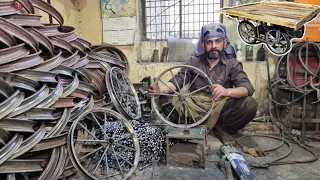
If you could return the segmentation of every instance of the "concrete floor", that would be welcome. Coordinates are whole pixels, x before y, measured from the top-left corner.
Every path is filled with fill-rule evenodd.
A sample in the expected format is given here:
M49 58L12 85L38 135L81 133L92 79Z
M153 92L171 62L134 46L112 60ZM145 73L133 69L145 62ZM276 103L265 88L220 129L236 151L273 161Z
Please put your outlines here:
M212 135L208 135L208 144L206 158L206 168L204 169L200 167L189 166L184 164L172 163L167 166L164 164L154 164L141 170L137 170L135 174L131 176L130 180L200 180L207 180L211 179L218 180L227 180L226 175L216 166L221 158L220 146L222 145L219 140ZM311 163L276 165L265 168L254 168L252 170L258 180L316 180L320 179L320 161L318 160ZM241 143L249 147L254 147L258 146L263 149L271 148L279 144L278 140L268 138L252 137L241 140ZM267 157L261 157L257 158L250 155L244 154L243 155L249 164L253 163L266 162L281 156L289 150L288 146L283 145L282 147L274 151L268 153ZM292 152L288 158L281 160L284 161L303 160L312 157L311 153L308 152L291 142L293 148ZM311 149L318 154L320 153L320 143L316 142L310 143L314 148ZM74 176L68 179L82 179L80 176Z
M209 134L208 139L208 146L211 146L207 151L206 162L206 168L204 169L197 167L186 167L186 165L181 165L177 164L165 166L166 165L154 165L137 172L129 179L134 180L205 180L214 179L221 180L228 179L219 169L216 164L220 160L221 154L219 150L221 144L219 140ZM320 179L320 161L318 160L312 163L281 165L271 166L269 168L253 169L252 170L258 180L271 180L275 179L280 180L313 180ZM268 154L267 158L256 158L252 156L244 154L244 156L248 163L268 161L280 156L288 150L288 146L283 146L283 147ZM270 148L278 144L278 141L266 138L258 138L257 137L244 139L242 142L247 145L254 144L259 144L261 148ZM311 154L296 145L292 144L293 147L293 151L288 158L287 158L282 161L301 160L311 157ZM318 148L313 148L316 152L320 153L320 143L313 143L312 145Z

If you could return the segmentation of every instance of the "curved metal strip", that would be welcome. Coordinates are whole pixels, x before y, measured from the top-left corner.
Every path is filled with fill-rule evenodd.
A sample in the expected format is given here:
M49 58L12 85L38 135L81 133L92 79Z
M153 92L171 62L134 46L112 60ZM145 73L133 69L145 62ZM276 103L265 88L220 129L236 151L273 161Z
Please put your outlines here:
M12 86L2 78L0 76L0 95L1 95L6 98L8 98L15 92Z
M86 64L84 68L87 69L99 69L100 67L100 62L95 60L93 60L90 58L89 57L89 61L87 65Z
M53 44L53 45L58 47L72 54L74 51L74 47L68 42L55 36L53 36L49 37L49 38Z
M43 171L43 169L40 165L44 163L44 160L34 159L20 159L18 160L11 160L7 161L0 166L0 174L15 173L22 173L35 172L39 172Z
M86 47L84 46L79 42L75 40L74 40L70 42L73 47L82 52L85 53Z
M73 65L72 66L73 68L77 68L84 67L89 61L88 57L87 59L88 54L86 52L85 56L79 59L78 62L77 62Z
M10 158L10 160L12 160L22 155L27 152L35 146L44 136L46 131L46 127L44 123L42 123L38 130L25 140L24 140L19 148Z
M38 105L37 106L37 107L42 108L48 108L56 102L61 96L63 92L63 88L60 77L58 77L58 81L57 85L47 97Z
M20 75L11 73L6 73L0 72L0 77L4 79L7 82L13 87L21 89L30 90L28 91L36 92L36 89L38 89L40 85L38 82Z
M42 46L46 48L46 50L51 54L49 55L53 55L54 47L54 46L48 37L46 36L38 30L34 28L25 28L26 30L30 32L33 36Z
M15 8L12 1L3 1L1 2L0 3L0 16L2 16L14 14L19 13L19 10Z
M74 103L74 99L76 98L73 97L68 97L64 98L58 98L60 99L51 106L53 108L62 108L73 107L77 104Z
M84 82L81 81L79 84L80 85L76 88L78 89L86 92L90 94L93 94L93 92L95 89L96 88L92 85L88 83Z
M18 89L15 93L10 96L10 97L0 104L0 119L1 119L9 114L17 108L22 102L24 98L24 94L20 93L20 92Z
M82 67L77 68L76 70L79 75L79 79L83 81L83 82L90 83L92 82L92 78L90 72L86 69Z
M18 134L15 134L15 135L5 146L0 149L0 166L12 156L17 150L20 146L23 140L23 136Z
M76 90L72 92L69 96L77 98L85 99L89 97L90 93L89 93L85 91L79 90L81 89L76 89Z
M90 50L91 44L90 42L84 39L78 37L76 40L77 41L83 45L83 46L89 50Z
M7 64L0 66L0 71L7 72L12 72L29 68L36 66L40 64L45 60L38 55L43 51L39 50L38 52L24 57L20 59L9 64Z
M64 108L64 110L63 114L60 119L50 131L51 132L48 132L45 136L45 138L49 138L52 137L57 136L63 131L65 127L68 122L71 112L71 109L69 108Z
M23 101L20 106L19 106L13 111L7 116L9 117L13 117L27 111L36 106L42 101L44 100L49 93L49 89L45 83L42 88L31 96L23 100Z
M4 16L4 18L13 23L20 26L27 27L39 27L43 26L40 21L40 19L42 16L34 14L13 14L15 15Z
M55 148L66 144L67 133L65 133L60 135L48 138L45 138L40 141L34 148L29 151L29 152L33 152L45 150Z
M3 146L11 139L11 135L10 132L9 132L6 130L0 127L0 145L4 145Z
M55 119L54 115L53 115L56 110L55 108L33 108L25 112L20 114L17 116L14 117L17 118L24 119L41 120L50 120Z
M61 175L60 175L58 179L64 179L71 176L77 172L73 166L72 168L66 169L65 169Z
M65 146L61 146L60 149L60 154L58 162L56 167L52 175L53 180L54 179L58 179L60 175L62 175L63 172L65 168L65 163L66 165L68 155L67 150Z
M90 99L87 99L83 100L77 104L73 109L72 107L71 117L70 115L69 121L73 121L76 118L83 112L88 109L91 109L94 102L93 96L91 96Z
M77 51L69 57L65 59L63 63L61 64L68 67L69 67L76 63L80 58L79 51L75 50Z
M34 121L26 119L8 118L4 118L0 120L0 127L1 127L6 130L12 132L22 132L33 133L35 132L33 128L33 126L37 123Z
M24 42L28 45L29 45L33 52L37 52L38 47L39 49L39 45L38 43L33 37L30 33L23 28L5 19L0 17L0 29L1 29L5 31L18 39L22 40Z
M44 1L34 0L29 0L32 2L33 6L45 12L46 12L53 17L59 22L59 23L61 27L64 23L64 20L62 15L52 6L48 3Z
M72 93L78 86L79 85L79 81L77 73L76 73L74 78L72 82L66 87L65 87L61 96L62 97L66 97Z
M7 46L7 47L11 47L12 46L17 45L17 42L15 38L10 34L5 31L0 29L0 42Z
M44 61L44 62L39 65L35 67L33 67L34 70L49 71L57 67L63 62L63 58L61 56L62 51L60 50L59 49L59 53L55 56L50 59Z
M29 0L16 0L21 3L28 13L34 14L35 12L34 8L32 4Z
M102 54L95 52L90 52L88 56L93 59L109 63L111 63L111 64L119 66L123 68L126 68L126 66L125 62L122 61L118 59L113 55L110 54L106 55L107 54Z
M0 50L0 65L2 64L9 63L13 61L18 60L20 58L24 57L30 53L30 50L26 48L24 43L6 48ZM0 35L1 37L1 32Z
M75 70L74 69L63 65L59 65L59 66L55 68L52 70L50 71L52 72L63 75L71 77L73 77L73 75L72 75Z
M41 27L37 27L36 29L44 35L48 37L55 36L60 34L60 31L58 30L59 26L58 24L42 24L45 26Z
M105 103L105 98L107 97L103 96L102 98L94 101L94 108L106 106L104 105L107 105L106 101Z
M60 32L60 34L56 36L68 42L71 42L77 39L77 36L75 32L76 31L74 27L68 26L62 26Z
M59 159L59 155L60 151L59 152L60 147L56 148L55 147L52 151L50 159L48 163L42 173L38 179L39 180L55 179L53 177L52 179L52 174L54 169L55 169Z
M91 72L92 77L92 81L94 85L98 88L100 94L103 94L106 88L105 81L105 77L102 76L104 75L99 74L102 72L98 70L95 70Z
M49 72L42 71L28 70L22 70L24 71L20 71L16 74L18 74L27 78L32 79L39 82L44 82L57 83L58 81L57 82L56 78L58 74L51 71Z

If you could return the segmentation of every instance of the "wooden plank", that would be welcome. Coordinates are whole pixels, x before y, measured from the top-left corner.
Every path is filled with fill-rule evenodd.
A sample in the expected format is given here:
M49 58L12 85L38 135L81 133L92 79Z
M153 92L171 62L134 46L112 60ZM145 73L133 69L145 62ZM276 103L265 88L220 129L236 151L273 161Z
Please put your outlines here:
M313 19L316 15L320 13L320 6L308 4L295 3L287 2L259 2L255 3L250 3L243 5L232 7L219 9L215 12L220 12L230 16L243 18L251 20L256 20L273 24L292 28L296 30L303 26L304 24Z

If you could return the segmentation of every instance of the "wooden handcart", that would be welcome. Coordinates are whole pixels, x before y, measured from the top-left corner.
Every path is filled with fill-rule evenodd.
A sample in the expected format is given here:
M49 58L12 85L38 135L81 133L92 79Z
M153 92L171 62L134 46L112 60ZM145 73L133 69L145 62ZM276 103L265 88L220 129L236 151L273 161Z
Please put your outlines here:
M320 6L310 4L306 4L287 2L258 2L256 3L251 3L233 7L223 8L217 11L233 18L238 19L238 32L241 39L248 44L254 44L265 43L269 50L276 55L285 55L291 48L291 38L302 38L305 31L305 24L314 19L320 13Z

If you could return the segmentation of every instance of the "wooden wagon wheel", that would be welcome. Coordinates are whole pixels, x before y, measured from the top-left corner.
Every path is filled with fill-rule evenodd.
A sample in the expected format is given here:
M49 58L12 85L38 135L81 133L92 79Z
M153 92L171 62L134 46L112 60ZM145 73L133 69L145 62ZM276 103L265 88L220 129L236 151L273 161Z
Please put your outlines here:
M184 78L182 80L183 84L175 90L170 94L157 94L153 96L151 100L153 108L161 120L174 127L187 129L199 125L207 119L211 113L215 103L210 97L199 95L196 93L198 92L210 89L212 83L210 79L204 72L197 68L192 66L186 65L179 65L170 68L162 72L156 79L154 83L160 86L166 86L171 89L173 89L164 83L167 82L168 78L172 79L174 84L178 84L176 78L174 74L179 71L184 74ZM193 98L209 99L208 109L205 109L195 102ZM204 82L202 87L191 91L189 87L191 87L195 81L200 81ZM185 76L190 75L189 81L187 82ZM193 111L198 111L197 115L193 115Z
M266 37L266 41L265 42L267 46L270 51L277 55L282 55L289 51L291 47L291 44L290 39L288 35L280 31L280 30L271 29L267 31L265 37Z
M240 37L245 43L252 44L256 44L257 42L257 33L256 28L251 22L244 20L246 21L243 21L239 22L238 27L238 32Z

